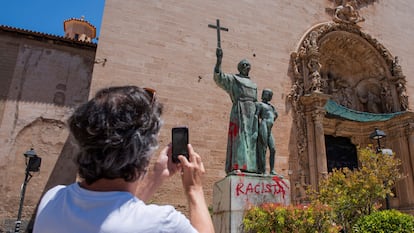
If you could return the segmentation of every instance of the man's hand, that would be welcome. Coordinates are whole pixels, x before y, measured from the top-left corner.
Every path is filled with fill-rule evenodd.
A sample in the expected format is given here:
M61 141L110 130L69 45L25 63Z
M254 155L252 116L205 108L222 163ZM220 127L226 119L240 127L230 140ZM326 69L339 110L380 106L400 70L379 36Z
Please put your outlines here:
M153 170L149 171L137 185L135 195L145 202L151 197L162 184L166 179L174 175L178 171L179 167L175 164L172 161L171 155L172 153L171 149L171 145L166 146L160 153L153 167Z
M202 176L205 172L204 166L201 159L200 155L198 155L190 144L188 144L189 160L187 160L184 156L180 155L178 158L180 162L179 166L182 170L181 174L182 182L186 196L188 201L189 207L190 222L198 232L203 233L214 233L214 227L208 209L204 196L202 184Z
M158 158L154 165L154 178L157 178L162 180L162 181L169 177L170 177L175 174L178 170L178 169L177 165L172 162L172 149L171 145L169 145L163 149L160 153Z
M202 181L201 177L205 172L204 166L201 160L201 157L194 151L193 147L189 144L188 143L189 159L188 161L184 156L181 155L177 158L180 160L180 164L182 169L182 182L184 189L186 193L187 194L193 190L191 189L201 189L202 187Z

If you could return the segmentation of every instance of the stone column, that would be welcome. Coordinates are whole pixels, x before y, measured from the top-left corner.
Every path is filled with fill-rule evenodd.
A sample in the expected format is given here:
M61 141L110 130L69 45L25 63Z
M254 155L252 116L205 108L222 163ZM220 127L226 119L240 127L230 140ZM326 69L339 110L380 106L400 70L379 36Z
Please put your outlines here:
M314 124L314 133L315 143L316 153L316 157L318 176L318 180L324 177L328 174L327 165L326 149L325 144L325 138L323 126L323 120L326 112L324 108L322 107L318 107L313 111L312 116Z
M406 135L407 139L403 143L405 146L408 142L408 151L406 151L407 145L405 148L401 148L401 163L402 171L407 177L404 178L405 187L404 188L404 193L407 195L403 195L408 199L406 200L401 200L402 204L414 205L414 196L411 194L414 193L414 160L413 162L414 156L414 123L408 123L408 124L406 128Z
M327 174L327 163L325 143L325 138L323 125L324 117L326 112L324 108L329 96L323 93L313 92L312 94L303 96L301 99L301 101L304 106L306 110L306 121L307 133L305 136L308 143L308 152L307 150L309 161L310 182L313 187L317 188L319 179Z
M414 160L413 162L414 157L414 123L409 123L407 126L406 130L408 142L409 150L409 157L413 159L410 159L411 173L412 175L414 172Z
M317 189L318 184L317 169L316 152L315 145L314 130L314 126L311 113L306 114L306 118L307 136L308 134L307 140L308 144L307 145L309 173L309 181L311 186L315 189Z

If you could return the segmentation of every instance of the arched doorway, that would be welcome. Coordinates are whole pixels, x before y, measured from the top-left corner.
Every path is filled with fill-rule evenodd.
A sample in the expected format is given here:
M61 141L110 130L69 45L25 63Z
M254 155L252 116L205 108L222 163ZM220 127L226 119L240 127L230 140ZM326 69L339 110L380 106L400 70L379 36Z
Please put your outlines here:
M333 168L337 169L341 168L346 167L350 169L358 168L358 163L356 146L352 144L350 139L345 137L335 137L331 135L325 135L326 154L327 158L327 164L328 172L332 172Z
M295 143L296 147L290 157L291 165L291 183L295 184L296 190L292 190L292 200L299 202L303 199L303 191L308 186L312 186L317 189L319 179L325 176L330 170L328 163L331 159L326 148L339 147L341 142L330 139L335 138L347 138L349 143L356 146L366 146L370 144L369 135L377 126L390 134L389 146L396 152L405 165L401 172L410 173L410 177L401 182L397 188L398 196L391 205L395 207L402 206L414 206L414 197L410 197L410 192L414 192L414 140L412 126L414 122L413 113L407 111L408 104L405 86L406 80L398 61L398 57L394 57L383 45L369 35L365 33L355 24L339 22L328 22L314 27L306 34L296 52L292 53L291 57L289 73L292 79L292 88L289 97L293 110Z

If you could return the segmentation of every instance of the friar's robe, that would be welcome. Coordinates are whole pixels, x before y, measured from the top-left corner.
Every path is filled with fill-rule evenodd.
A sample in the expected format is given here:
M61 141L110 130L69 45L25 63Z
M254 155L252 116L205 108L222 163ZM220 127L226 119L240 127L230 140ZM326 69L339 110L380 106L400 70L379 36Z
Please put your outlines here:
M215 71L214 78L217 85L226 91L229 95L233 104L231 109L228 136L226 161L225 170L227 174L235 170L240 170L246 172L257 172L256 152L256 148L258 128L258 120L255 114L257 98L257 85L248 77L244 77L234 74L226 74L222 72L216 73Z

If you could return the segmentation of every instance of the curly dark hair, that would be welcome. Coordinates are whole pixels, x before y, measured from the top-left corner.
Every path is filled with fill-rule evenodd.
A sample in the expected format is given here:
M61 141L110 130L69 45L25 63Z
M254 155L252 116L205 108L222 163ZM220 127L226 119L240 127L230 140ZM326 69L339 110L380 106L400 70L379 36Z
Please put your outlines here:
M134 86L121 86L119 87L111 87L103 89L97 92L95 97L75 110L73 114L69 119L69 127L71 132L78 143L80 150L76 158L80 177L84 179L86 183L91 184L100 179L104 178L108 179L123 178L125 181L130 182L137 180L145 173L152 154L159 144L157 138L162 123L160 117L162 113L162 106L155 98L155 93L152 93L145 89Z

